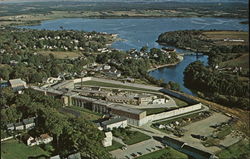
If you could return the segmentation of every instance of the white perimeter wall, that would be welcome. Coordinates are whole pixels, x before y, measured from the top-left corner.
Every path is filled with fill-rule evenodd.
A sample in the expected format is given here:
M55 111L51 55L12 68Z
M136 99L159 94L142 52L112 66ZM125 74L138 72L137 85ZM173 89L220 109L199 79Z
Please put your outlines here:
M157 114L150 115L145 118L147 118L147 122L155 121L158 120L167 118L182 114L197 110L201 109L202 107L201 103L197 104L190 106L182 108L181 108L174 110L170 111Z

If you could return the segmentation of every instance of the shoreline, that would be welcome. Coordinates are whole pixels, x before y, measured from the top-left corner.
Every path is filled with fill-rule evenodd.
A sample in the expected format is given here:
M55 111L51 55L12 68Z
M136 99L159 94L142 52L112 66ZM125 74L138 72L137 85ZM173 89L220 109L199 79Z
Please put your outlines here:
M158 65L155 67L148 69L147 72L148 73L155 70L166 67L174 66L178 64L183 61L184 57L182 55L178 55L179 61L174 63L159 65Z

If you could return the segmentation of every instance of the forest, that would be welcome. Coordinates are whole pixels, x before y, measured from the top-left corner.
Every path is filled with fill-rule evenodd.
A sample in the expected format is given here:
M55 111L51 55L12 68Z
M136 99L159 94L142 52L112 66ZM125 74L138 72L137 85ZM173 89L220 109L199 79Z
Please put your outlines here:
M202 92L202 96L209 99L226 106L235 107L249 110L250 109L249 104L249 83L247 82L243 82L243 81L239 79L239 77L225 73L215 70L214 70L207 66L203 66L205 65L199 61L191 63L185 70L184 73L184 82L187 87L192 89L198 91Z

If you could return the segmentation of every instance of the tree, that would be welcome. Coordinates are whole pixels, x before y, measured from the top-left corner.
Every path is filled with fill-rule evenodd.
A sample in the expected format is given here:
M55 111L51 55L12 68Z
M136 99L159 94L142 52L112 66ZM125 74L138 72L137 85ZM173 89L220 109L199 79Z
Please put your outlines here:
M61 114L56 110L52 108L44 108L43 110L42 108L44 123L45 124L44 126L46 131L47 131L51 134L53 134L56 138L57 149L59 150L59 138L60 136L63 132L64 127L68 124L66 116L65 116Z

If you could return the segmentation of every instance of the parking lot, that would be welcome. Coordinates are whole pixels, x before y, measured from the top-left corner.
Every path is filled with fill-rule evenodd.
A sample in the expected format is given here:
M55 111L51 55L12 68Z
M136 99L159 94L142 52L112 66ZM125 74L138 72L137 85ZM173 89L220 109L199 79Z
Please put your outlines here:
M183 127L186 131L183 137L181 137L181 140L193 146L210 152L213 153L220 150L220 148L216 146L206 147L203 146L200 140L191 136L191 134L201 135L204 136L208 136L212 134L215 129L209 126L213 125L228 121L231 118L221 113L214 112L211 116L205 119L195 122ZM233 141L232 145L234 143Z
M122 150L120 149L112 151L111 150L111 154L115 157L119 159L131 159L139 156L142 155L153 152L154 151L164 148L163 145L159 142L153 139L150 139L133 145L128 146L126 150Z

